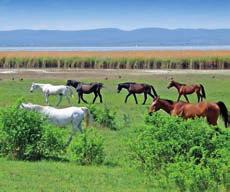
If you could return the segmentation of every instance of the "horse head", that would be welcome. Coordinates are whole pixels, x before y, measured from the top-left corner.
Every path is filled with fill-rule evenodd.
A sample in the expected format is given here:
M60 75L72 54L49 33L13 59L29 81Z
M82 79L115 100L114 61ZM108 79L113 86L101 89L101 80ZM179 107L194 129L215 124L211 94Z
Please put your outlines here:
M21 103L20 108L23 109L30 109L32 107L32 103Z
M67 86L71 86L75 88L77 88L77 87L80 82L75 80L67 80L66 85Z
M148 112L151 117L152 113L158 111L160 108L160 104L159 100L160 102L160 97L158 96L154 98L152 103L149 108Z
M169 89L174 86L175 86L175 82L172 78L168 86L166 87Z
M36 111L42 107L40 106L35 104L29 103L21 103L20 107L21 109L32 110Z
M38 87L36 83L33 82L30 89L30 92L33 92L36 88L37 90L37 86Z
M117 93L121 93L119 92L121 91L123 87L122 88L122 84L118 84L117 89Z
M24 109L25 107L25 103L20 103L22 104L18 107L21 109Z

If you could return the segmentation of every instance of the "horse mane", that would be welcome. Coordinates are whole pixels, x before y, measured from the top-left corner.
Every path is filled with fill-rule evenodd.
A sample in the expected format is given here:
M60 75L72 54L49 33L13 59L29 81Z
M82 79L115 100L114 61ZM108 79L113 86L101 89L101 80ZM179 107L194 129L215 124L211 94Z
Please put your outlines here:
M168 102L171 104L175 103L174 102L174 101L167 99L160 99Z
M185 86L187 84L176 82L178 81L173 81L176 83L180 85L181 86Z
M123 83L118 83L121 84L136 84L136 82L125 82Z

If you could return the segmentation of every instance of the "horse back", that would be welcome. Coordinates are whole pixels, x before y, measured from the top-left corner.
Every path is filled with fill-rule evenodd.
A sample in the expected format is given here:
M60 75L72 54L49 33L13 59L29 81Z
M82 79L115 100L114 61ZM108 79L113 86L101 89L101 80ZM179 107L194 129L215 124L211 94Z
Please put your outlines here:
M191 94L200 89L200 86L198 85L183 85L180 90L181 93L184 94Z
M145 91L145 84L141 84L138 83L134 84L130 84L129 89L130 92L141 93Z
M202 117L206 116L208 108L209 108L210 104L206 102L202 102L195 104L187 103L184 105L183 110L183 114L185 118L189 118Z
M98 88L98 83L90 83L88 84L79 84L77 88L75 89L78 91L82 91L84 93L90 93L97 90Z

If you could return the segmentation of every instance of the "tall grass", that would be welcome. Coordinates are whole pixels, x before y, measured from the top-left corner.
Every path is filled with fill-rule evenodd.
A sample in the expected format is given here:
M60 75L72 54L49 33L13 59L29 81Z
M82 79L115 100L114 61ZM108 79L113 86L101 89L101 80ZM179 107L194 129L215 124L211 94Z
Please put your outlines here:
M93 69L230 69L230 57L208 57L170 58L128 58L97 57L0 57L0 68L55 68L66 69L70 68Z

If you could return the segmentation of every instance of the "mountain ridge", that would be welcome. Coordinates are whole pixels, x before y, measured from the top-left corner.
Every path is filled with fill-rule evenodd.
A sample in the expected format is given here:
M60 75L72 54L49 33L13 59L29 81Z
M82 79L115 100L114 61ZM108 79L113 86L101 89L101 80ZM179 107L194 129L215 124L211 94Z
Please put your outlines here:
M24 29L12 30L0 31L0 46L138 46L171 46L184 45L188 46L201 45L230 45L230 29L226 28L218 29L207 29L203 28L195 29L177 28L179 29L153 28L142 28L131 30L123 30L116 28L98 28L100 29L78 30L38 30Z

